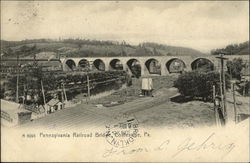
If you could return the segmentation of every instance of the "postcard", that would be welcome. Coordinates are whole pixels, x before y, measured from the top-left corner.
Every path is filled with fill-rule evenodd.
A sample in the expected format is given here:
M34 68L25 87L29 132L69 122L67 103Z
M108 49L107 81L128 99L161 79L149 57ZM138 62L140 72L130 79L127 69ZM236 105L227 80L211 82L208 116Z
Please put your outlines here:
M1 141L1 162L8 162L249 162L249 98L250 94L249 29L249 1L1 1Z

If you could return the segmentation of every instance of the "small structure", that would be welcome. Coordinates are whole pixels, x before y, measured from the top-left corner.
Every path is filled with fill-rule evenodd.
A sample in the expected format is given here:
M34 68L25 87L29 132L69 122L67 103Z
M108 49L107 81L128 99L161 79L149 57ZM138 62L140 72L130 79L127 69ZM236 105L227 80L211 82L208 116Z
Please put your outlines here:
M18 126L16 125L22 124L31 120L31 115L33 113L25 109L24 108L22 104L16 103L14 102L1 99L1 123L5 126Z
M46 112L48 113L52 113L58 110L64 109L63 108L63 103L58 100L57 98L54 98L50 100L46 105Z
M142 91L142 95L147 96L152 96L153 86L153 82L152 78L147 77L143 77L145 78L142 78L142 85L141 89Z

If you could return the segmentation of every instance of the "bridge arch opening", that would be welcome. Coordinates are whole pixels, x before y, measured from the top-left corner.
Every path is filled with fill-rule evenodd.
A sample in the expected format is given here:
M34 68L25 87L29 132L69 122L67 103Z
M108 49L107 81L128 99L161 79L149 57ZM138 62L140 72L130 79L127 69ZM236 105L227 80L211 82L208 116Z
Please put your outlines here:
M149 59L145 62L146 69L147 68L149 73L152 74L161 74L161 66L158 60L157 60L153 58Z
M89 68L89 61L85 59L81 59L78 64L78 65L81 69L85 69Z
M179 73L183 72L186 67L185 62L180 59L176 58L172 58L174 59L170 59L168 62L167 60L166 67L170 74L171 73Z
M74 70L76 66L76 63L71 59L68 60L64 63L67 65L70 70Z
M123 70L123 66L122 62L118 59L114 59L110 61L110 67L114 70Z
M139 78L141 75L141 67L140 62L136 59L131 59L127 61L128 68L129 68L131 72L134 77Z
M191 66L192 70L197 70L210 71L214 70L214 64L209 59L203 58L199 58L195 60L191 63Z
M98 70L101 71L105 71L105 65L104 61L103 61L100 59L96 59L93 63L94 67Z

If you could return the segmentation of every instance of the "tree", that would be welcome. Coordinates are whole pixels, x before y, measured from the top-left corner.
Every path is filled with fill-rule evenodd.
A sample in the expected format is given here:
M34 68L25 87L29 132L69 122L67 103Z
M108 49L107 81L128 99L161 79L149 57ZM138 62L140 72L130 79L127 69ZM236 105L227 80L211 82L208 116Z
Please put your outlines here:
M10 57L13 53L13 50L9 47L8 46L6 54L7 53Z
M249 52L249 41L244 42L239 44L231 44L227 46L224 48L211 50L211 54L214 55L216 55L222 52L227 54L228 55L233 55L237 54L241 55L248 54Z
M78 50L80 50L82 48L82 44L81 43L77 43Z
M139 78L141 75L141 66L139 64L135 64L131 69L132 72L136 78Z
M202 59L202 58L198 60L194 63L196 64L193 64L193 69L195 69L201 71L206 71L204 72L212 71L214 70L214 66L213 63L206 59Z
M3 86L4 85L1 85L0 92L0 98L3 99L4 97L5 90Z
M227 61L227 65L228 73L231 74L232 78L235 78L239 80L241 79L241 71L245 65L244 64L242 59L240 58L234 58L233 61Z
M158 52L154 46L153 51L153 55L158 55Z
M218 72L212 71L208 72L198 71L190 71L192 72L188 72L181 75L179 77L174 83L174 85L179 91L182 96L194 98L201 98L206 101L208 100L212 100L212 95L213 85L215 85L216 89L216 93L219 94L220 86L219 82L220 80L220 75ZM226 88L229 88L230 84L229 81L229 77L230 76L226 75Z

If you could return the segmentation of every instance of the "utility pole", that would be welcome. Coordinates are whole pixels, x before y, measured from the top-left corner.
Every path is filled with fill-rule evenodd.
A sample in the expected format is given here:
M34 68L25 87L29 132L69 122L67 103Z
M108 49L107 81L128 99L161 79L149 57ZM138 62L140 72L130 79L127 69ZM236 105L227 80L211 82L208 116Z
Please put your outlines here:
M64 96L66 103L67 101L67 97L65 89L65 85L66 84L62 83L63 87Z
M19 54L17 54L17 77L16 90L16 102L19 103L19 85L18 87L19 83Z
M87 86L88 94L87 92L88 97L87 97L88 99L87 104L90 99L90 90L89 77L88 72L87 74Z
M89 71L93 70L92 69L93 63L92 61L89 61L85 64L87 64L87 79L88 93L88 101L90 101L91 92L90 91L90 84L89 75Z
M25 104L26 98L26 92L25 94L26 90L26 86L24 82L23 89L23 106Z
M246 90L246 84L247 84L245 79L244 84L243 91L243 95L245 98Z
M44 106L46 104L45 93L44 92L43 83L41 79L41 85L43 98Z
M63 106L62 104L63 108L61 109L64 109L64 100L65 102L64 97L63 88L63 84L61 82L61 89L60 94L61 92L61 98L62 102Z
M218 111L218 109L215 102L217 102L215 100L216 96L216 92L215 85L213 85L213 95L214 107L214 111L215 123L217 127L219 124L218 119L219 121L218 115L217 109Z
M233 83L233 94L234 108L234 118L236 124L237 122L237 112L236 105L235 92L235 83Z
M87 72L87 97L88 101L87 99L87 105L90 100L90 85L89 76L89 72L91 68L91 63L87 61L86 60Z
M220 85L222 104L223 111L225 122L226 124L227 120L227 115L226 100L226 84L225 79L224 64L224 60L226 60L229 58L225 58L222 53L221 53L219 57L215 57L219 59L220 59L220 68L221 66L220 73Z
M224 113L224 100L223 102L224 98L223 89L223 83L222 85L223 81L222 83L221 69L220 69L219 73L220 71L220 78L219 76L220 82L220 92L222 103L221 102L222 110L223 115Z

